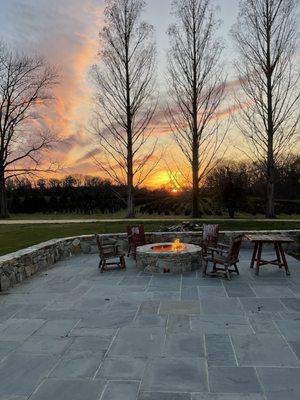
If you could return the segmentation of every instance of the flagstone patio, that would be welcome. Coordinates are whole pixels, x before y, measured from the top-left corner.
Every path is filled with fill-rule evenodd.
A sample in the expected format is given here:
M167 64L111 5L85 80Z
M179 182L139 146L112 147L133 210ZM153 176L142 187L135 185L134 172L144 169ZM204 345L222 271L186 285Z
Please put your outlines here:
M231 282L218 278L202 278L200 272L181 275L148 276L141 274L129 260L127 272L107 272L101 275L97 269L98 261L96 255L80 256L59 263L53 268L0 295L0 400L251 400L300 400L300 263L289 256L292 277L286 277L283 271L273 267L263 267L259 278L249 269L250 251L246 250L242 252L241 277L234 276Z

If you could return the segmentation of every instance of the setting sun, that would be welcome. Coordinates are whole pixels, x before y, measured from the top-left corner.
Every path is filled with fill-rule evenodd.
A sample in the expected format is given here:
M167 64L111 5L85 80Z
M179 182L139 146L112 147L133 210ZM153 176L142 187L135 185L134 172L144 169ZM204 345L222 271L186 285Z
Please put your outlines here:
M150 179L149 180L147 185L149 188L156 189L163 188L175 194L179 192L181 192L180 191L183 185L184 186L182 181L183 181L182 173L178 171L177 172L159 171Z

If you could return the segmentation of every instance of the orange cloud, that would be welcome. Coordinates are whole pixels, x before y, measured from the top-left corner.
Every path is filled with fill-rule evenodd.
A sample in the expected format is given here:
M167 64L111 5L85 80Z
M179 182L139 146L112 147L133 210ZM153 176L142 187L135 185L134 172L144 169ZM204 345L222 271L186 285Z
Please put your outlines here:
M98 48L98 32L101 27L101 17L104 9L95 0L62 0L58 1L38 0L10 0L7 10L6 27L6 35L3 39L26 53L40 53L53 65L57 66L60 76L60 83L54 90L55 100L46 114L43 122L46 128L50 128L64 141L59 143L48 157L64 165L67 170L63 171L68 174L68 167L71 168L78 159L91 150L92 139L88 131L89 118L91 106L91 88L88 84L88 72L91 65L95 62Z

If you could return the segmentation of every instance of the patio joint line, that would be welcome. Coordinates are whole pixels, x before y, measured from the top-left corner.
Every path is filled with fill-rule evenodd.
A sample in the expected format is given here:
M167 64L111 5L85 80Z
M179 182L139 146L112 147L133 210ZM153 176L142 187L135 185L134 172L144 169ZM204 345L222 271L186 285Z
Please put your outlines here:
M106 359L109 352L112 346L115 341L118 334L120 330L120 328L118 328L116 333L111 341L109 346L103 357L103 360L101 360L100 364L96 371L91 380L93 381L95 380L97 375L100 370L103 363L102 361L104 361Z
M182 273L180 279L179 294L179 301L182 301L182 285L183 281L183 277Z
M257 378L261 388L263 391L263 393L262 393L265 400L268 400L265 388L261 380L257 371L257 367L255 366L253 367Z
M221 287L222 285L224 292L225 290L225 298L230 298L228 293L226 289L226 287L223 280L221 282Z
M42 378L40 382L38 384L30 394L28 397L28 400L30 400L32 397L38 390L46 380L49 377L46 377Z
M110 381L108 380L107 380L104 386L102 393L101 392L99 399L97 400L102 400L107 388Z
M208 360L208 356L206 342L205 333L203 333L203 342L204 348L205 364L206 374L207 388L209 393L211 393L210 383L209 376Z
M300 368L300 361L297 355L294 350L289 343L287 339L282 333L278 325L275 320L272 320L274 324L278 330L278 334L284 341L287 345L290 350L291 350L293 354L296 358L296 359L299 363L299 367L294 367L296 368Z
M235 360L237 367L239 367L239 364L236 352L232 339L232 335L230 333L228 334L229 338L232 348Z

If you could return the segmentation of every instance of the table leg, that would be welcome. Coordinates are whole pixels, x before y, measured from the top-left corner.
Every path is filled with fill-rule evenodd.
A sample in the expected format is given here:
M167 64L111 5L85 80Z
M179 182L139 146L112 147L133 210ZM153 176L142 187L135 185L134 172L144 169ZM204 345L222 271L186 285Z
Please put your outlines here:
M263 243L259 242L258 245L258 249L256 263L256 274L258 277L259 273L259 269L261 264L261 259Z
M278 264L279 268L282 268L283 264L283 262L280 251L279 246L279 244L275 242L274 245L276 253Z
M258 242L255 242L254 250L251 262L250 268L253 269L254 267L255 262L257 254L258 246Z
M281 243L278 243L278 246L280 253L283 265L284 265L286 271L286 275L289 276L291 275L289 269L285 254L283 247Z

